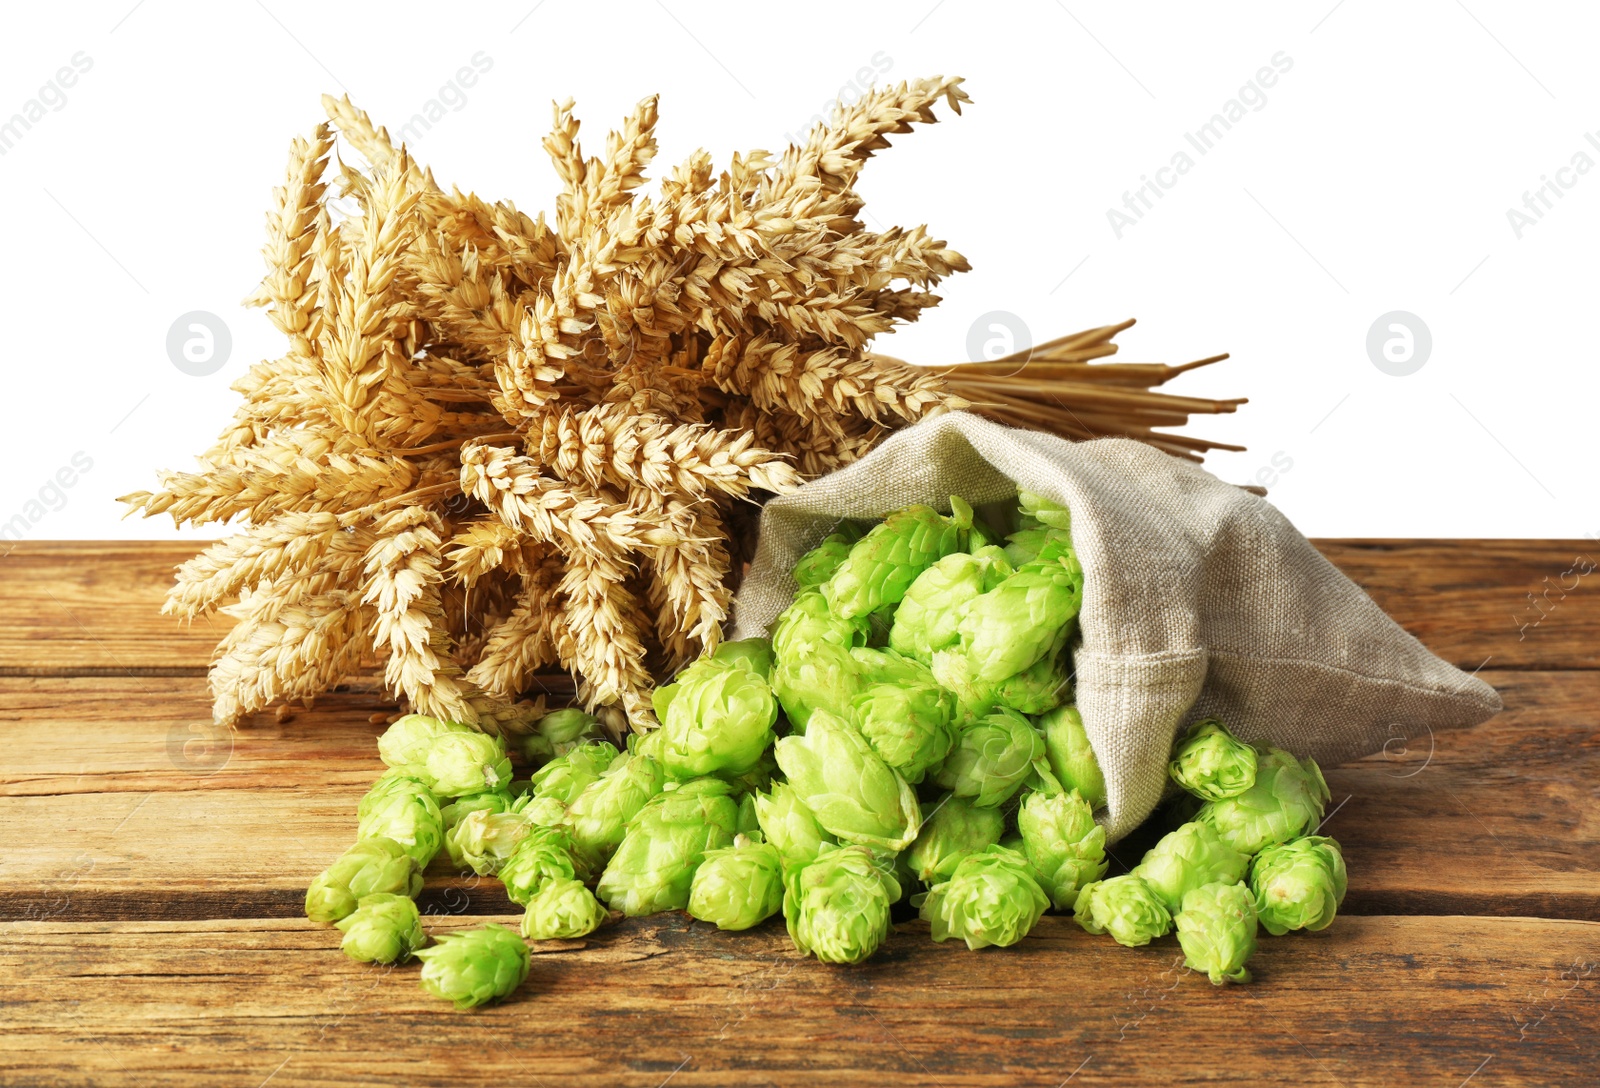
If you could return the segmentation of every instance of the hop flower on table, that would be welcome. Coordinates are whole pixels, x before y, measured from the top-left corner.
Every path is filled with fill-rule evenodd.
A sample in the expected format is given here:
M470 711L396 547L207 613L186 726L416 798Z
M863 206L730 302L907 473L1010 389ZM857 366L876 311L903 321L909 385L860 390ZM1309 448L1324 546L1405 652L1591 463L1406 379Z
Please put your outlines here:
M1037 558L1019 567L994 588L969 602L958 626L961 652L970 660L975 681L997 682L1027 669L1043 657L1057 653L1074 626L1082 602L1083 574L1075 555L1069 551L1058 559Z
M361 898L356 910L334 924L344 933L340 948L351 958L361 962L396 963L406 960L427 942L415 902L407 896L387 893L374 893Z
M379 756L387 766L414 777L424 777L427 756L434 742L447 733L472 733L471 727L421 714L406 714L392 723L378 739Z
M662 725L661 762L667 774L680 779L714 774L741 775L755 768L774 739L773 727L778 716L778 703L763 675L753 670L746 662L724 659L698 664L680 677L679 687Z
M498 874L511 901L525 906L544 884L559 880L571 880L580 877L580 870L572 856L572 839L564 828L533 825L501 868Z
M927 892L920 905L920 916L929 921L934 941L956 938L964 939L969 949L1016 944L1029 932L1051 903L1049 898L1039 884L1031 866L1020 852L995 844L961 859L949 880L935 885Z
M722 930L736 931L752 928L781 910L784 891L781 860L776 847L738 834L732 846L708 851L693 876L687 910L693 918L717 925Z
M1039 726L1044 736L1047 758L1051 771L1065 789L1078 791L1095 809L1107 804L1107 790L1104 776L1087 735L1081 715L1076 706L1067 705L1046 714L1039 720Z
M934 776L934 781L941 787L982 807L997 806L1012 798L1034 771L1034 760L1043 758L1045 750L1044 740L1030 722L1021 715L1008 709L998 709L965 725L959 732L956 743Z
M310 920L323 923L336 922L354 912L361 898L378 893L389 893L413 898L421 889L423 881L420 866L401 844L387 837L374 837L356 842L310 884L305 898L305 913Z
M535 940L570 939L584 936L596 929L609 918L609 913L590 890L580 881L568 878L552 880L542 885L527 902L522 925L522 936Z
M962 859L999 842L1004 831L1005 818L998 808L979 807L967 800L947 795L928 815L905 857L911 870L918 879L930 884L950 879Z
M858 649L851 652L858 664L867 653L885 662L874 669L864 669L870 679L853 701L854 721L859 731L883 761L913 784L920 782L929 769L942 761L956 741L952 720L955 709L953 697L936 683L931 672L921 663L893 652Z
M385 837L394 840L415 860L420 868L425 868L442 846L444 837L443 817L436 799L427 786L413 778L398 776L380 780L364 798L359 808L358 839Z
M962 550L972 522L972 508L957 497L952 497L953 515L947 518L928 506L914 505L892 514L858 541L822 589L833 612L846 619L866 616L884 606L898 604L915 578L943 556Z
M1172 923L1170 913L1156 894L1140 877L1130 873L1089 884L1080 890L1074 913L1075 921L1091 934L1109 933L1118 943L1128 947L1142 946L1168 933Z
M1256 854L1270 844L1286 842L1313 831L1320 822L1330 794L1319 767L1312 759L1299 760L1282 749L1269 748L1260 753L1255 783L1238 796L1204 803L1194 820L1213 826L1228 845L1248 854Z
M535 795L554 798L564 805L569 804L591 783L597 780L611 765L619 755L618 749L607 740L593 740L577 744L541 767L531 778L532 791Z
M509 811L522 815L531 823L539 826L552 827L564 824L567 816L567 806L558 798L530 793L515 799Z
M934 652L954 646L958 638L958 626L967 605L989 587L989 580L998 571L1001 578L1013 571L1000 548L987 547L973 553L957 552L939 559L912 582L895 612L889 639L890 648L931 665Z
M1169 769L1170 776L1178 785L1204 800L1215 801L1238 796L1255 784L1257 770L1257 754L1254 747L1234 737L1219 719L1209 718L1196 723L1176 747Z
M852 545L862 537L862 531L851 522L843 522L826 538L798 561L793 573L796 583L802 588L824 584L829 580L848 556Z
M459 796L507 786L512 778L511 762L499 737L473 731L447 732L436 738L428 749L423 778L438 795L445 796Z
M769 792L754 794L754 810L759 827L768 844L776 850L785 869L804 866L815 860L824 845L837 845L836 840L826 832L792 786L782 781L771 783Z
M890 906L900 898L901 890L888 865L863 846L826 847L814 862L786 874L783 909L790 938L800 951L827 963L850 964L864 961L882 945L890 928Z
M573 839L575 857L589 870L596 871L604 866L623 839L628 823L650 799L662 791L665 781L664 771L656 760L635 751L625 759L619 759L598 779L585 788L568 806L565 821ZM649 737L660 736L657 729Z
M1040 878L1040 882L1057 910L1073 909L1083 887L1102 879L1107 868L1105 849L1105 829L1096 823L1091 805L1075 790L1063 793L1031 791L1023 799L1017 813L1017 825L1022 837L1024 852Z
M1256 949L1257 917L1252 895L1245 885L1216 882L1190 891L1183 897L1182 908L1173 918L1179 942L1185 954L1185 966L1207 974L1213 984L1250 981L1251 976L1245 965Z
M440 934L432 945L417 952L417 957L422 960L421 985L431 994L454 1003L458 1009L466 1009L508 996L523 982L529 971L531 959L528 947L516 933L496 923L484 927Z
M1250 859L1223 840L1213 827L1205 823L1189 822L1167 834L1150 849L1132 872L1142 878L1171 912L1177 913L1187 892L1204 885L1215 883L1234 884L1242 880Z
M478 811L501 813L512 811L515 800L509 790L496 789L468 795L458 798L450 804L441 806L441 813L447 834L457 826L468 814Z
M468 814L446 835L445 844L452 863L459 869L469 868L479 875L495 875L529 835L534 826L525 815L518 813L498 813L481 810Z
M913 842L921 822L920 809L912 787L880 758L860 733L836 716L820 711L813 714L804 734L786 736L777 741L774 750L778 765L802 802L812 811L821 826L840 840L890 851L899 851Z
M631 917L687 907L693 874L708 851L731 845L738 820L738 804L731 798L728 784L716 779L702 778L683 783L674 790L663 792L645 804L627 826L625 836L600 877L596 892L608 905Z
M588 741L604 739L599 721L591 715L578 708L564 708L547 714L534 723L533 731L521 738L519 742L523 756L531 763L539 765L559 756Z
M770 639L758 637L751 637L745 639L720 643L710 655L710 660L723 664L739 665L762 677L769 675L774 659L774 651Z
M1347 885L1346 867L1338 843L1330 837L1308 836L1287 843L1267 846L1255 858L1250 875L1250 885L1255 897L1255 909L1261 925L1274 935L1281 935L1291 930L1321 930L1331 923L1344 897Z

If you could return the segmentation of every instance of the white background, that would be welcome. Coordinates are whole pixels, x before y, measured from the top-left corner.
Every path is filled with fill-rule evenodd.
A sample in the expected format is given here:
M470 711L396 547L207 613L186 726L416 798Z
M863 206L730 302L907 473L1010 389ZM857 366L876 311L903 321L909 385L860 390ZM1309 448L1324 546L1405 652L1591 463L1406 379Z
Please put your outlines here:
M10 5L0 43L0 120L21 107L80 51L93 65L0 159L6 357L0 523L31 509L30 539L172 535L167 521L122 521L114 496L152 485L157 467L187 468L233 412L231 381L280 346L263 315L238 306L261 276L262 220L292 137L320 120L319 94L346 92L396 131L481 51L493 66L412 149L440 179L532 211L551 208L557 183L540 147L554 97L575 96L591 148L640 96L661 92L660 167L703 145L721 162L735 149L780 148L867 68L880 79L962 73L975 102L965 113L901 138L867 168L862 185L874 225L927 223L973 261L924 321L879 341L879 350L924 363L963 359L970 326L989 310L1014 312L1039 339L1136 315L1141 323L1121 337L1124 359L1179 362L1226 349L1232 360L1175 382L1172 391L1252 398L1236 416L1193 420L1188 430L1250 447L1208 461L1222 478L1247 482L1279 456L1271 497L1311 536L1585 536L1600 533L1594 474L1596 234L1600 169L1583 176L1519 239L1506 213L1573 159L1600 124L1600 18L1590 6L1442 0L1207 5L1087 2L738 3L344 4L121 0L115 3ZM233 333L229 363L207 378L180 373L165 352L168 326L194 309L221 315ZM1393 378L1368 359L1366 332L1381 313L1416 313L1432 331L1433 353L1417 374ZM1184 142L1280 52L1293 66L1205 157ZM1106 212L1181 149L1198 161L1142 220L1115 236ZM39 490L80 452L93 467L38 505Z

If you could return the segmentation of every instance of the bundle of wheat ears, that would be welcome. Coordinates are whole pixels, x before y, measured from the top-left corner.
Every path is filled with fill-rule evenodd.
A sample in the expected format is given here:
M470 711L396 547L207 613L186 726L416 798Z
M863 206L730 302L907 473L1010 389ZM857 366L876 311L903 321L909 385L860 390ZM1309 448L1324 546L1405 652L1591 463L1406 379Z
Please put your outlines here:
M160 490L125 496L132 509L193 525L239 521L248 526L180 567L165 610L189 619L217 609L238 619L217 649L209 676L217 721L230 724L275 702L305 704L381 659L386 686L414 710L501 732L522 732L543 706L525 698L535 674L559 668L576 678L578 700L617 730L652 728L652 682L718 642L739 567L753 544L760 493L778 493L859 457L893 429L934 413L963 408L1078 438L1128 434L1187 457L1221 445L1152 431L1240 403L1176 397L1151 390L1186 367L1090 362L1117 350L1111 338L1126 325L1092 329L1013 358L943 369L917 367L869 352L871 340L940 301L928 289L968 263L922 228L867 231L854 181L868 158L946 101L957 113L966 97L957 78L932 78L877 90L844 107L776 159L755 150L717 173L702 150L665 177L654 196L639 192L655 150L656 99L643 100L597 158L583 156L571 103L558 104L545 145L563 185L553 222L440 185L348 100L324 99L330 120L292 144L287 178L268 217L267 276L248 303L263 306L289 343L283 357L258 364L234 386L245 402L195 472L163 474ZM329 180L336 131L367 169L341 161Z

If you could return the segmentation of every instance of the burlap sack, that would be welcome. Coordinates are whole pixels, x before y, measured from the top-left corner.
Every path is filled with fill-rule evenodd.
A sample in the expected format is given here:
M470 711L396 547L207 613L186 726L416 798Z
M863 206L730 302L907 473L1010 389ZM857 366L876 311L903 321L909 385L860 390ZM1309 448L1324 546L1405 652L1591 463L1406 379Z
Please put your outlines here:
M1217 715L1247 741L1269 743L1331 765L1380 750L1388 738L1481 722L1503 706L1492 688L1432 655L1331 564L1268 502L1214 477L1199 467L1128 439L1075 443L1041 433L1007 428L963 412L931 418L894 435L864 459L766 504L761 518L758 551L734 603L734 638L759 636L794 597L792 567L841 517L876 518L911 502L948 509L948 495L961 495L976 505L1013 496L1019 486L1070 507L1072 536L1086 575L1079 646L1074 655L1077 703L1108 784L1107 833L1117 839L1145 820L1163 794L1171 745L1177 731L1200 716Z

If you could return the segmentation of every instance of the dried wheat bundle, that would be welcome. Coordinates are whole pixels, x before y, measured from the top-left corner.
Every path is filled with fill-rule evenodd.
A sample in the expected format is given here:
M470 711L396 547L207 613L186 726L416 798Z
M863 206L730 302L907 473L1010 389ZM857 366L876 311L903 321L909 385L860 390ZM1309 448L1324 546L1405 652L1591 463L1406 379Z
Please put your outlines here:
M1231 402L1200 402L1145 392L1166 373L1081 365L1115 349L1105 328L1049 346L1027 367L981 364L944 374L871 354L871 339L939 302L929 289L967 262L921 228L866 230L854 181L868 158L945 102L960 112L960 79L936 77L877 90L846 106L777 158L755 150L719 171L698 151L644 195L644 173L655 154L656 99L642 101L596 157L584 155L571 102L557 104L546 148L563 183L553 221L443 187L348 100L324 99L330 121L291 145L288 173L268 215L267 276L248 302L263 307L288 342L283 357L258 364L235 385L244 402L195 472L163 474L160 490L125 496L131 509L194 526L237 521L246 527L180 567L165 610L188 619L218 609L239 621L216 650L210 675L217 720L229 724L276 701L306 702L380 660L386 685L413 709L501 732L520 732L542 707L522 700L535 674L558 667L576 677L579 700L618 728L654 726L648 693L655 676L716 645L760 499L859 457L892 429L938 411L975 406L1002 419L1076 434L1117 423L1186 451L1188 441L1149 432L1188 411L1231 410ZM366 166L334 162L336 132ZM1060 392L1069 420L1037 406Z

